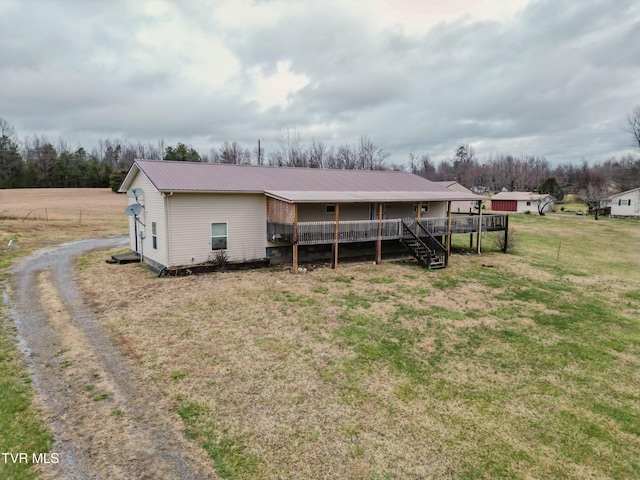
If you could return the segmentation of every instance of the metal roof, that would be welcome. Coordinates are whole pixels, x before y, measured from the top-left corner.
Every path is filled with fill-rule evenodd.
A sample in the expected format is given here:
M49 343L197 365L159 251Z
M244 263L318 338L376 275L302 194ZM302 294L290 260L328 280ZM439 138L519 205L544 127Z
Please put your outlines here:
M262 193L291 202L309 203L318 202L432 201L465 200L482 200L486 197L453 191L409 172L344 170L255 166L240 165L142 160L136 160L128 173L119 190L123 192L129 188L134 177L140 172L147 176L157 190L163 192Z

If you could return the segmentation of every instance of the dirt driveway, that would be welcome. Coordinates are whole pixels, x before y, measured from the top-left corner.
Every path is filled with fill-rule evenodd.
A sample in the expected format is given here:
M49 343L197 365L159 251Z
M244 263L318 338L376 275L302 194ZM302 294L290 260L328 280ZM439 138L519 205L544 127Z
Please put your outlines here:
M59 463L41 466L43 478L90 479L117 478L184 479L217 478L205 452L184 437L182 423L173 411L170 402L158 393L135 361L122 355L113 342L113 338L85 304L74 283L74 257L86 250L115 247L127 243L122 237L109 239L77 241L42 251L22 260L13 270L8 288L9 320L15 324L21 348L27 357L37 396L36 400L56 438L51 452L58 454Z

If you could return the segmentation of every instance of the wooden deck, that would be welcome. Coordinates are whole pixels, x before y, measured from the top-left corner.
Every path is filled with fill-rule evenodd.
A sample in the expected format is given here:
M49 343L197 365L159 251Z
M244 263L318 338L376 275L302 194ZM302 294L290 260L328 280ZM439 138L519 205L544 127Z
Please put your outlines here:
M380 222L375 220L338 221L337 236L335 221L297 222L295 233L293 223L285 222L268 222L267 227L268 241L289 245L297 244L302 245L327 244L336 243L349 243L399 239L403 238L402 227L403 219L385 219ZM508 229L508 215L453 215L450 219L446 217L423 218L419 220L422 227L432 235L438 237L444 237L455 234L504 231Z

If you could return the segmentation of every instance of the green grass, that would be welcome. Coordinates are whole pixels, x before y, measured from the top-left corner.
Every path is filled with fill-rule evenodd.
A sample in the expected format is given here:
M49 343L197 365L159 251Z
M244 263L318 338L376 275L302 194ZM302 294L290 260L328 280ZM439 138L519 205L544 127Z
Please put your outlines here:
M27 374L13 342L2 326L4 322L0 320L0 376L0 452L7 452L15 454L20 452L35 453L48 453L53 442L53 438L51 434L41 421L38 411L31 406L31 402L33 394ZM30 465L0 461L0 478L15 479L29 479L38 477ZM0 319L3 320L3 308L0 304Z
M221 478L229 480L248 480L261 477L266 473L266 466L259 455L249 452L247 446L248 439L225 435L211 423L206 421L207 408L193 402L187 403L181 398L177 398L179 405L176 409L186 426L186 435L190 438L195 440L202 446L212 459L216 472Z
M441 404L466 404L464 412L450 412L442 421L464 441L465 459L454 478L522 478L531 474L545 478L579 478L576 468L588 468L607 478L640 478L640 390L635 388L640 360L640 316L620 311L620 300L637 313L640 306L640 289L623 290L629 282L627 274L640 266L632 251L603 253L618 235L615 222L585 224L585 239L571 240L578 230L561 228L556 224L546 232L541 224L547 219L534 216L523 216L511 221L524 229L522 250L516 255L529 271L518 272L518 268L480 268L428 273L430 287L463 299L469 284L480 285L497 306L492 309L449 308L438 305L413 306L394 299L395 314L353 313L355 307L377 312L375 296L361 296L349 291L335 303L345 308L340 317L344 324L332 332L335 344L352 352L320 372L325 380L339 387L344 404L355 407L384 401L367 388L373 373L387 369L404 382L393 392L402 402L419 404L424 398L431 398L430 414L438 417ZM499 328L489 328L479 325L455 329L450 322L476 319L484 315L498 319ZM586 288L571 278L590 278L605 273L615 276L607 282L594 282ZM500 431L506 427L519 438L519 447L501 439ZM418 351L414 346L427 337L433 338L431 352ZM401 327L402 321L422 319L420 330ZM515 404L531 413L515 417L508 407ZM395 292L414 293L416 286L396 285ZM478 372L470 377L453 374L461 369ZM546 447L554 451L552 461L546 459ZM393 281L378 282L378 276L368 282L392 285ZM522 317L531 319L533 324L519 324ZM626 361L620 361L620 352L628 356ZM558 256L558 239L563 242ZM632 282L638 282L637 270ZM550 239L550 230L557 234Z

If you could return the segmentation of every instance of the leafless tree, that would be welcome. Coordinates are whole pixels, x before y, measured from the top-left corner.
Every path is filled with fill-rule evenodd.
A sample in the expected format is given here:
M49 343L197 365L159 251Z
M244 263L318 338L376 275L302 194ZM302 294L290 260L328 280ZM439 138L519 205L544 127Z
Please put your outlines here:
M599 214L607 205L610 199L608 188L606 182L599 182L596 181L589 183L581 190L579 195L581 199L588 207L590 212L594 212L595 220L598 220Z
M627 123L625 130L632 134L637 145L640 150L640 106L636 106L631 115L628 116Z

